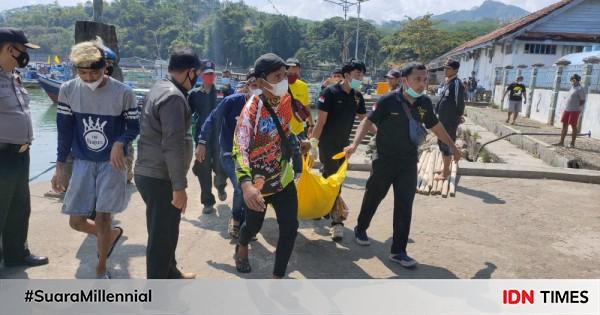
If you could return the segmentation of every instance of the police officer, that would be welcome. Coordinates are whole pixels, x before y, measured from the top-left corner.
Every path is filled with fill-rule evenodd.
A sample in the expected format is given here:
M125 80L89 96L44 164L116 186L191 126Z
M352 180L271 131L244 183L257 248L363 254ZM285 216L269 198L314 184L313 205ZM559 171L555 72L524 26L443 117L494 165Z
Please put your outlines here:
M0 194L0 232L5 266L37 266L47 264L49 258L32 255L29 250L27 244L28 225L31 209L29 185L29 166L30 162L29 147L33 139L32 121L29 106L29 97L20 79L14 72L17 67L24 68L29 62L28 49L36 49L40 47L30 43L22 31L14 28L2 27L0 31Z
M460 65L459 61L451 60L447 60L443 67L446 79L441 92L440 99L436 106L436 112L440 121L453 141L456 141L458 125L464 122L463 116L465 107L464 97L465 99L465 89L457 75ZM452 153L449 147L439 139L438 145L443 157L443 170L436 170L435 180L445 180L450 174L450 166Z
M411 119L431 129L434 134L451 148L456 160L460 159L460 152L435 115L431 101L424 93L427 82L427 72L424 64L410 63L403 68L402 73L403 87L385 95L379 99L373 111L369 113L368 117L360 123L353 143L344 149L348 157L355 152L357 147L374 123L377 127L377 152L372 164L372 172L366 184L366 189L357 223L355 230L355 240L359 245L368 246L370 242L366 232L379 204L387 194L389 187L394 186L393 240L389 260L408 268L414 266L418 263L406 253L411 221L413 203L416 191L418 157L417 152L418 144L414 143L410 135L415 129L409 128Z

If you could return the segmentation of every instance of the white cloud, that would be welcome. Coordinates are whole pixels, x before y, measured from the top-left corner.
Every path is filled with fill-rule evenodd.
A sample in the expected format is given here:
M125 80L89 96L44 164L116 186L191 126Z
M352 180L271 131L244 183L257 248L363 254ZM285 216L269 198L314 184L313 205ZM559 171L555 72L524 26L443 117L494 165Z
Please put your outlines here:
M361 17L377 21L394 20L400 20L407 16L414 17L429 13L438 14L453 10L468 9L481 4L484 0L461 0L460 2L444 0L369 0L361 6ZM342 8L322 0L270 0L244 0L248 4L257 7L259 10L272 13L276 12L272 4L283 14L296 16L307 19L316 20L343 15ZM505 3L519 6L529 11L536 11L559 0L498 0ZM9 9L26 5L54 3L54 0L23 0L16 2L0 0L0 10ZM84 0L57 0L62 5L72 5L85 2ZM349 12L349 16L356 16L356 8L352 7Z

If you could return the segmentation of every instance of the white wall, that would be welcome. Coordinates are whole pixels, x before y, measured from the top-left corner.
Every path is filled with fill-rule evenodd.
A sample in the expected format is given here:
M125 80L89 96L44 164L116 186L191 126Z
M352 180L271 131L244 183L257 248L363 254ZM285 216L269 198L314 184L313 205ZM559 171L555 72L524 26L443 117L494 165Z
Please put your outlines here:
M503 94L505 90L504 90L502 85L496 85L495 87L494 98L493 103L496 105L501 105L501 101Z
M600 94L596 93L590 93L587 98L583 115L582 119L582 128L581 132L585 132L592 131L592 138L600 139Z
M553 94L553 90L541 89L535 89L533 96L531 114L530 118L539 122L546 123L548 119L548 115L551 101Z

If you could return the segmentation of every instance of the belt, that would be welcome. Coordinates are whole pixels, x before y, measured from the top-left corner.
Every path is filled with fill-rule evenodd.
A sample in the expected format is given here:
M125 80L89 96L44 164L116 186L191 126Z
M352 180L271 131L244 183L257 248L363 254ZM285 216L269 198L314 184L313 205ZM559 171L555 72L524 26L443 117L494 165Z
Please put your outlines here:
M14 144L4 143L0 143L0 151L7 152L14 152L23 153L28 150L30 145L28 144Z

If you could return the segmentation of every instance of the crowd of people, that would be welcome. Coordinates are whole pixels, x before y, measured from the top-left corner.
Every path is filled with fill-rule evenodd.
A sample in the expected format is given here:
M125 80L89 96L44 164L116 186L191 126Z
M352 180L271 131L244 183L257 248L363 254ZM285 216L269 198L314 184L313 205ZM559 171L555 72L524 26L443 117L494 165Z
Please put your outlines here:
M301 78L301 62L294 58L284 59L271 52L258 57L242 85L217 103L215 63L199 58L190 47L173 48L169 59L168 76L153 84L140 107L131 88L111 77L114 53L99 40L77 43L71 48L70 59L75 68L77 77L61 85L57 107L57 167L51 183L54 190L65 193L62 209L72 230L96 236L96 276L101 279L112 278L106 263L124 232L123 227L113 226L113 216L127 209L127 183L132 177L146 206L147 245L146 250L146 270L148 279L190 279L197 275L178 269L176 255L181 216L193 201L188 198L188 172L191 168L200 185L203 216L212 213L216 202L213 184L219 200L225 201L227 180L234 190L227 233L236 240L233 263L240 274L252 272L250 245L262 228L268 205L274 210L279 230L272 278L284 278L298 231L298 195L295 182L302 170L302 155L307 154L321 161L323 177L335 174L343 163L331 157L342 151L349 159L368 132L376 134L376 148L353 236L358 245L370 245L367 229L380 203L393 185L393 239L389 259L409 269L418 263L408 253L407 247L417 180L417 152L429 128L437 137L445 165L436 175L439 180L448 176L450 161L462 158L455 142L458 125L463 122L465 95L469 93L457 76L460 63L450 60L443 66L446 78L439 101L435 105L425 93L428 77L425 64L408 63L402 69L392 70L386 75L392 90L378 99L372 111L367 112L360 86L367 71L365 64L357 60L348 60L325 81L317 105L317 118L311 115L308 86ZM2 108L0 127L0 228L5 266L48 264L48 258L31 254L27 246L28 221L31 207L28 187L29 147L33 139L28 94L13 71L28 64L27 49L40 48L29 42L21 30L0 27L0 85ZM349 209L339 193L330 213L324 218L331 221L331 239L341 241ZM355 136L349 141L355 119L361 121ZM137 140L138 151L134 167L132 143ZM74 160L67 180L65 171L69 159ZM566 114L565 122L570 123L575 114ZM511 102L516 102L516 93L511 93ZM199 76L203 83L197 86Z

